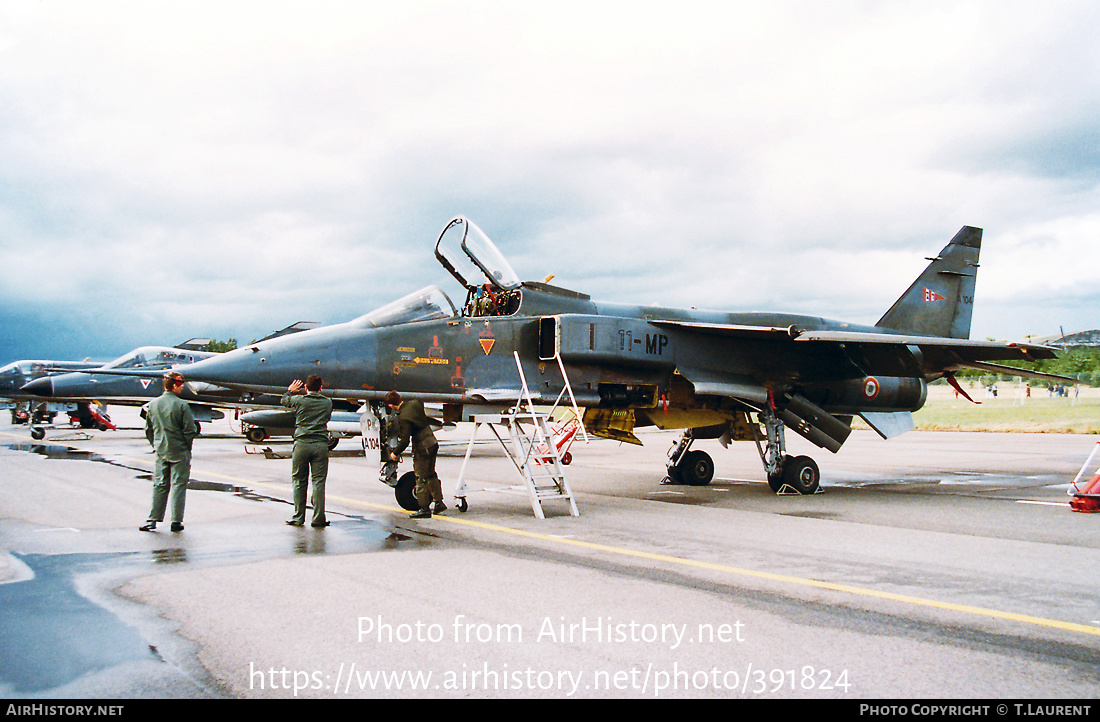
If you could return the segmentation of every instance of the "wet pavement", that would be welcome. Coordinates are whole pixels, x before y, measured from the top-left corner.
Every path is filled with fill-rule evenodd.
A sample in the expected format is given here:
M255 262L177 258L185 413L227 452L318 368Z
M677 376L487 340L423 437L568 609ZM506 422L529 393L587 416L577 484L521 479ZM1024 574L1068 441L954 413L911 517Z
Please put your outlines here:
M201 534L171 533L165 523L155 533L140 533L136 528L102 529L33 525L10 519L0 519L0 549L14 550L0 556L0 693L12 697L99 696L86 688L90 680L94 689L137 696L153 678L157 690L182 697L225 697L225 691L199 666L188 660L187 644L167 631L164 620L133 610L134 605L109 591L134 578L172 569L235 565L300 555L326 555L389 551L420 546L424 541L377 519L330 509L328 529L297 528L271 523L271 514L290 514L292 505L278 496L262 493L246 485L193 478L188 485L188 506L194 506L202 494L226 495L243 502L274 508L261 523L237 520L232 524L203 524ZM0 444L5 452L45 459L64 468L64 476L79 477L82 464L104 465L134 481L149 483L153 477L143 463L49 441L21 441ZM150 638L168 638L174 659L167 658Z
M764 483L754 449L713 450L718 474L708 488L661 485L668 435L647 435L644 449L602 442L576 447L569 474L582 516L570 517L560 502L538 521L523 494L472 493L469 510L418 522L407 517L351 440L331 458L326 529L290 528L289 442L251 446L231 431L209 426L197 442L183 533L137 531L148 514L153 457L139 427L123 423L116 433L52 431L38 443L21 430L0 424L0 695L23 698L407 697L409 691L377 687L375 673L435 674L429 697L638 697L639 687L606 685L620 673L631 679L641 658L661 672L723 670L727 679L766 669L769 681L808 668L845 675L845 688L767 686L767 695L791 697L1094 696L1100 625L1097 517L1069 512L1065 489L1096 440L1052 435L914 434L888 443L856 432L840 455L821 458L825 492L811 497L776 497ZM698 630L735 622L746 631L744 644L567 641L544 630L595 621ZM470 459L471 478L490 487L515 483L515 469L488 445ZM533 673L538 686L487 688L485 682L519 670ZM459 638L455 630L463 629L523 631L523 640ZM462 445L439 457L448 493L462 461ZM753 697L726 689L691 687L677 696ZM363 639L363 618L395 632L396 639ZM441 631L418 644L401 636L422 629ZM555 686L572 670L583 686Z

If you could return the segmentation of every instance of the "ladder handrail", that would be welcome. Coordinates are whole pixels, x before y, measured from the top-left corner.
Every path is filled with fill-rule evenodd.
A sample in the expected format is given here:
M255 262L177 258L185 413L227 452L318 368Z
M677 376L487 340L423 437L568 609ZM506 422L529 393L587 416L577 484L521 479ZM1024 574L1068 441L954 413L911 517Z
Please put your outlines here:
M586 443L590 443L590 439L583 423L583 416L580 412L560 354L560 350L555 350L555 357L562 375L564 386L564 390L568 391L574 413ZM557 405L557 401L555 401L554 409ZM558 398L560 401L561 393Z

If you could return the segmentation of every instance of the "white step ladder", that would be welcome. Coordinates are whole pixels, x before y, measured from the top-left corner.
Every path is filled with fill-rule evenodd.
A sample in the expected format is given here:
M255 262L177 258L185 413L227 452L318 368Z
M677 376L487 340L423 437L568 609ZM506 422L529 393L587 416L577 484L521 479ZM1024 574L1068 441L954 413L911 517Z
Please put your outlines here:
M536 518L545 519L542 502L559 499L568 501L571 516L579 516L579 512L564 471L560 452L548 423L553 411L549 413L536 411L533 404L518 355L514 353L522 387L522 395L507 413L474 416L475 428L469 442L459 476L455 495L460 501L460 509L464 507L467 490L465 476L467 465L481 425L488 425L519 473L530 498L532 508ZM497 430L498 426L506 430L508 437L507 442Z

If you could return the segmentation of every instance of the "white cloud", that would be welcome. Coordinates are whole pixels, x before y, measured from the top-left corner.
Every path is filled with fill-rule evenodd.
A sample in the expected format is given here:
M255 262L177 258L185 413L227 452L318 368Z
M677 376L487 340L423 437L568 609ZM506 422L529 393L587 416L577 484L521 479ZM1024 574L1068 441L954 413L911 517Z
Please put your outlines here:
M266 332L308 310L316 321L350 318L422 283L445 279L430 257L435 236L451 214L467 214L502 245L519 271L625 302L816 311L799 303L873 320L942 244L964 223L987 229L974 334L1011 337L1025 331L1013 313L980 314L983 293L1003 308L1044 301L1064 309L1092 278L1100 156L1095 150L1100 54L1092 36L1100 10L1086 2L854 3L569 2L543 6L511 2L303 3L6 2L0 17L0 302L17 305L41 288L66 303L100 304L99 317L164 294L165 314L139 314L181 325L241 321L241 336ZM299 258L321 257L306 284ZM49 269L33 280L24 268Z

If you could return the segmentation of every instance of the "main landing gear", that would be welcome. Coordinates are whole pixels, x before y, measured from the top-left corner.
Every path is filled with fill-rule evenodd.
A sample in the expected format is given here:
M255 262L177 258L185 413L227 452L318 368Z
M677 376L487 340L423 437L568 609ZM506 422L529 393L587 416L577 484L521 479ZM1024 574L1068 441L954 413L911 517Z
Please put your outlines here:
M764 424L766 435L762 446L761 439L755 437L757 427L752 425L755 440L763 463L769 486L776 493L795 493L806 495L817 493L820 485L820 471L813 459L807 456L788 456L786 452L783 423L771 404L765 404L759 415L760 422ZM706 452L689 449L694 439L692 430L688 428L670 450L667 466L669 480L674 483L702 486L709 484L713 478L714 468L713 460Z
M812 458L805 456L788 456L785 452L784 426L773 406L766 403L758 415L765 427L766 435L765 447L761 447L760 440L756 439L757 447L764 466L770 488L777 493L796 493L807 495L817 492L819 488L820 478L819 468Z

